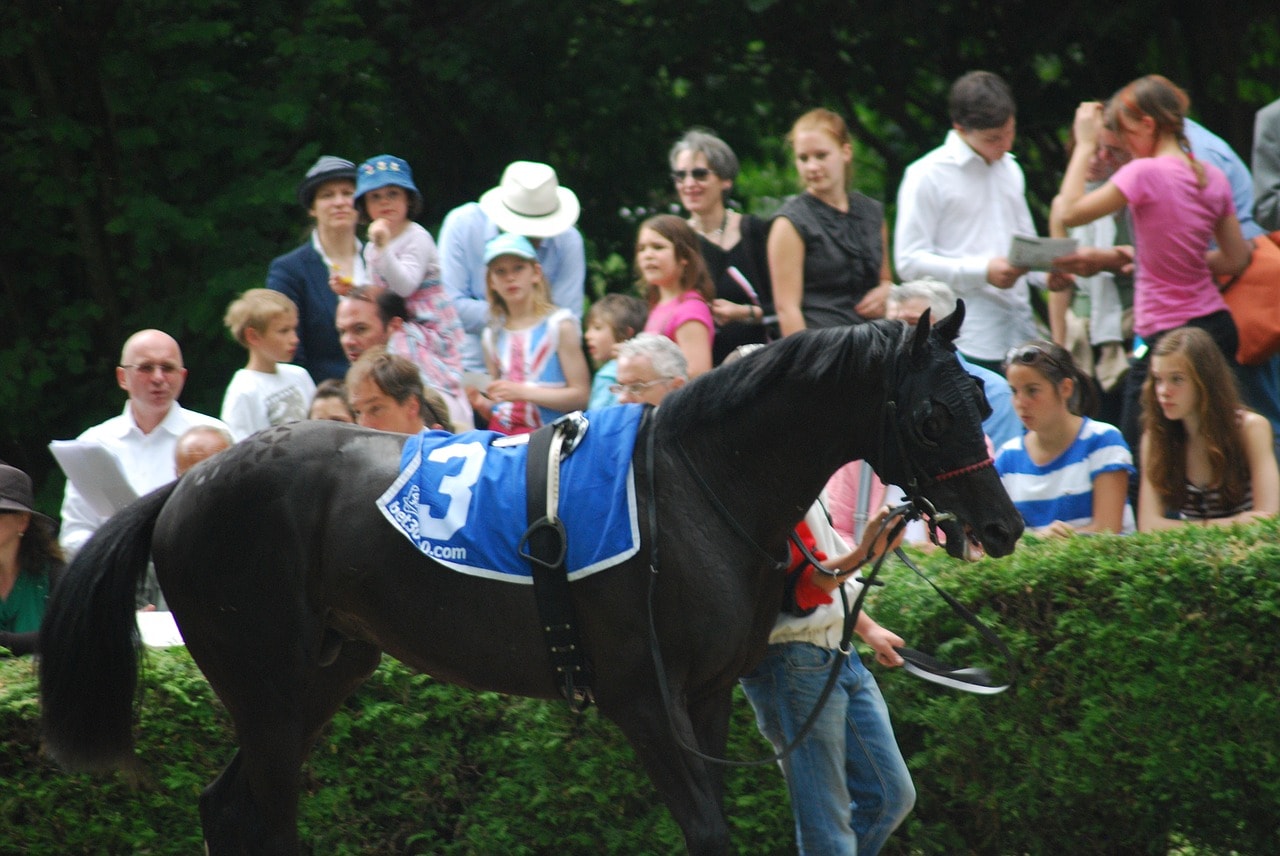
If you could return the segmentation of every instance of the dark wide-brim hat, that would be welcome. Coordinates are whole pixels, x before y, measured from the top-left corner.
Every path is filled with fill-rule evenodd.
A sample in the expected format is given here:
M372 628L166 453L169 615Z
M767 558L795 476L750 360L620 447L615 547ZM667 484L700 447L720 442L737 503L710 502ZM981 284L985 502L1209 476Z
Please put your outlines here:
M38 519L52 523L48 517L34 509L34 496L32 480L25 472L14 467L0 464L0 511L28 512Z
M324 182L335 180L349 180L354 184L356 180L356 167L352 162L336 156L326 155L320 157L308 171L297 192L298 198L304 209L310 210L314 201L315 193Z

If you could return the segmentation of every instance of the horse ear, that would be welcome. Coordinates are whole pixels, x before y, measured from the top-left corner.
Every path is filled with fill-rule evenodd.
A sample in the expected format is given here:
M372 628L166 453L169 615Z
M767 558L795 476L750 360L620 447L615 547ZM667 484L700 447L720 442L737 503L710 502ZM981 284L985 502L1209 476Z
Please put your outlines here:
M931 328L930 309L926 308L918 320L915 334L912 341L911 355L912 359L918 359L924 352Z
M962 299L957 299L955 311L940 321L935 329L939 335L947 342L954 342L958 335L960 328L965 316L965 305Z

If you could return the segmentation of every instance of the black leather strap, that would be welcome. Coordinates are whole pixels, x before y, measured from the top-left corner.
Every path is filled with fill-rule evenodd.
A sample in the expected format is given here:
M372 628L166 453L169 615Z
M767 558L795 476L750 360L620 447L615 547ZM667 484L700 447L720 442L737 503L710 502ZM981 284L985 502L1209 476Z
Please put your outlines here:
M565 561L567 545L566 533L561 519L549 519L547 504L548 467L559 466L559 461L549 462L553 436L560 427L552 423L539 429L530 436L526 469L526 503L528 526L518 545L519 554L530 563L538 612L556 681L562 695L576 711L582 711L593 702L593 673L577 632Z

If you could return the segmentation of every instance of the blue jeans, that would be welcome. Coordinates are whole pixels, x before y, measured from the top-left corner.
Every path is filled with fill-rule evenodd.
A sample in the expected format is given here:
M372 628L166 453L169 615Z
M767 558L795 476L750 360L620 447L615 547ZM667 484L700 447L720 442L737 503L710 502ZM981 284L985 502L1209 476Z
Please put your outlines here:
M886 704L874 678L855 654L846 660L835 686L811 732L781 764L791 799L800 856L874 856L914 806L916 793L893 732ZM740 682L755 711L760 731L778 751L788 745L810 714L826 682L835 651L806 643L771 644L762 663Z

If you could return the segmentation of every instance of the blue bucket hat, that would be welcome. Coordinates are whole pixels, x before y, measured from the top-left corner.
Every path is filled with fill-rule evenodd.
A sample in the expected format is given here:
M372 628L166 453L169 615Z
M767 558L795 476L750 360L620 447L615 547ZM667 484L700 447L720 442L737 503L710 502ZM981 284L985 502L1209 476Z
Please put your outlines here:
M398 186L419 196L420 194L413 181L411 168L405 160L394 156L384 154L368 159L357 167L355 201L358 202L368 192L384 187L393 185Z
M510 233L500 233L486 243L483 259L485 266L500 256L511 255L533 261L537 260L536 252L530 241L525 237Z

